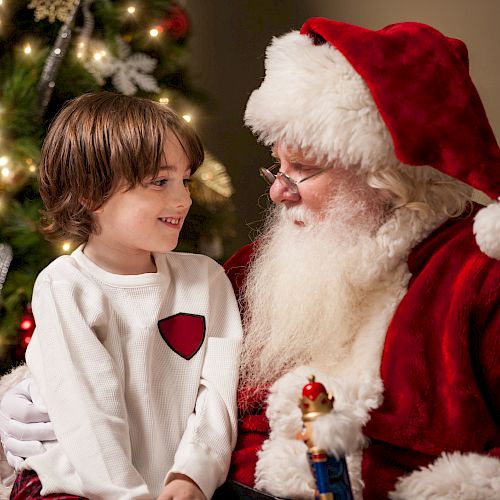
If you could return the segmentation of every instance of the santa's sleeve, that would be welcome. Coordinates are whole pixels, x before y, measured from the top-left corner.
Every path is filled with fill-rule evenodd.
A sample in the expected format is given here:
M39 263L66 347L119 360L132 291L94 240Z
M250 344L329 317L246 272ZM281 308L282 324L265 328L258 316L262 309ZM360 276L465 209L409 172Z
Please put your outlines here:
M409 475L399 478L394 491L390 493L390 498L394 500L443 498L448 499L477 498L500 498L500 325L500 297L497 298L500 288L500 275L497 264L488 275L482 287L474 312L470 317L470 335L478 338L478 342L470 342L478 349L472 349L470 355L476 378L475 383L479 386L492 420L497 426L496 440L483 446L483 450L464 452L455 451L443 452L433 463L414 471ZM474 434L474 428L469 431Z
M238 426L238 435L236 447L232 454L229 478L252 487L254 486L257 456L269 434L269 424L265 412L265 400L268 392L263 388L259 390L247 387L243 387L238 390L238 409L239 413Z

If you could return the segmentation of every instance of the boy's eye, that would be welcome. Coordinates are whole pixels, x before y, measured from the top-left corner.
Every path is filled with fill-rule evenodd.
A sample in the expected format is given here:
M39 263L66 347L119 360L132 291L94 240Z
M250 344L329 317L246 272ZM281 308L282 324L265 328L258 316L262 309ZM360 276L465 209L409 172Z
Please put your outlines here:
M152 181L151 180L151 184L158 187L161 187L167 184L168 180L169 179L162 178L158 178L160 179L156 179Z

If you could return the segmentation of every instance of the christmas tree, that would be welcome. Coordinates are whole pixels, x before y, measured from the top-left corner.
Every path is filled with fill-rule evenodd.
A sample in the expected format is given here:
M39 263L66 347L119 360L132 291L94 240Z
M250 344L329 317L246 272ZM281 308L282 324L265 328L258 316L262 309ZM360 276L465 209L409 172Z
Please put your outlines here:
M46 242L39 230L39 211L42 207L37 188L37 165L41 145L48 125L65 101L85 92L107 90L154 99L171 106L189 122L193 119L191 109L201 107L207 98L191 84L186 64L187 42L191 26L183 6L170 0L127 1L93 0L34 0L28 1L0 0L0 206L0 373L5 372L22 357L33 330L34 324L29 305L34 281L37 275L52 259L75 248L71 241L62 241L56 244ZM192 189L193 207L181 234L178 250L206 253L222 260L224 238L232 236L233 205L231 201L232 185L223 165L207 154L206 161L193 177Z

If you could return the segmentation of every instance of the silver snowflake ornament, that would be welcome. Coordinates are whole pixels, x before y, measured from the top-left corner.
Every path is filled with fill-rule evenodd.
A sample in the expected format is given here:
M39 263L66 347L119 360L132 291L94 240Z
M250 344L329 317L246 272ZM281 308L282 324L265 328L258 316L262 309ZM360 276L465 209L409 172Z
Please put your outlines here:
M157 64L157 60L143 53L131 53L131 49L122 39L117 38L117 58L102 50L95 50L95 55L88 60L85 65L88 71L95 77L97 82L102 86L104 78L111 77L114 87L121 93L128 95L132 95L136 93L139 88L148 92L159 92L160 89L156 80L151 74Z

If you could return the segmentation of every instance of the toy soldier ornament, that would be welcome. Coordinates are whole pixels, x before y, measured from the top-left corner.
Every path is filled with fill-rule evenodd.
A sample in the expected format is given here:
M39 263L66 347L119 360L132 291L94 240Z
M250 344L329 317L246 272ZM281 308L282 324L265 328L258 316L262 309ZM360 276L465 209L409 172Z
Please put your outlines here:
M324 415L328 414L333 411L333 396L327 393L325 386L315 380L315 375L310 375L308 384L303 387L302 396L299 400L299 406L302 412L303 429L298 435L299 439L303 440L307 446L308 460L316 483L315 500L353 500L352 492L345 458L341 456L336 457L315 445L312 430L312 422Z

